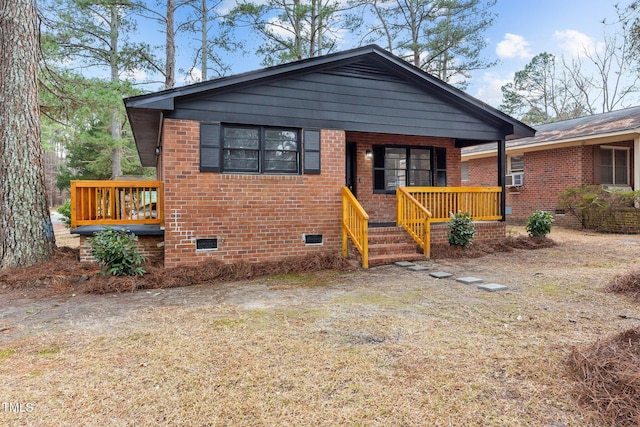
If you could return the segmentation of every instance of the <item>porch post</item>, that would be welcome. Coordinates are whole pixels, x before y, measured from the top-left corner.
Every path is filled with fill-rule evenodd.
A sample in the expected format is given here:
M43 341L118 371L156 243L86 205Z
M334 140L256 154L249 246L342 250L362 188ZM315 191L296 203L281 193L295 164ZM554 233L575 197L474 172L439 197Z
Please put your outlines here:
M505 139L503 138L498 141L498 149L497 153L498 161L497 167L498 171L498 184L502 189L500 198L502 217L502 221L506 221L506 188L505 184L506 166L506 146Z
M634 138L633 155L633 168L634 172L633 181L633 190L636 191L640 190L640 135L636 134Z

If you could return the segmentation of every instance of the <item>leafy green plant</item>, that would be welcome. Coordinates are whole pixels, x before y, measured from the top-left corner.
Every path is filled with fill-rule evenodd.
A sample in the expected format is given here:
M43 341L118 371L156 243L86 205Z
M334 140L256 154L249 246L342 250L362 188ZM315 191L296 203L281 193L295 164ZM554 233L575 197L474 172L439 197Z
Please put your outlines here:
M526 226L526 230L531 237L540 238L544 237L550 233L552 224L554 221L554 219L550 212L535 210L527 219Z
M89 240L92 248L91 253L101 266L101 275L127 276L142 275L146 272L142 265L147 259L139 253L135 245L138 240L137 236L130 234L125 230L118 231L109 228L104 231L98 232Z
M623 191L606 189L598 185L586 185L567 189L559 197L559 204L567 213L576 217L580 222L583 228L589 228L590 223L602 215L607 215L609 211L622 208L633 207L640 198L640 191Z
M71 228L71 202L70 200L66 200L64 204L57 209L57 212L63 216L62 220L67 228Z
M466 247L472 243L475 233L475 228L473 224L471 215L467 212L459 212L455 214L451 213L451 220L448 224L449 229L448 236L449 245Z

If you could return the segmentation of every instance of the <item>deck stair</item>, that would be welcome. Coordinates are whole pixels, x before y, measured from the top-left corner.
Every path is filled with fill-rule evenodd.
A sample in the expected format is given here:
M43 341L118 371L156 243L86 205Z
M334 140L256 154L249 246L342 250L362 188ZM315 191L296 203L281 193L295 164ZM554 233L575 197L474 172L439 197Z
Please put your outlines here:
M391 264L397 261L408 261L424 259L424 255L417 252L418 246L416 243L401 227L392 226L390 227L371 227L368 229L369 241L369 266L377 266Z

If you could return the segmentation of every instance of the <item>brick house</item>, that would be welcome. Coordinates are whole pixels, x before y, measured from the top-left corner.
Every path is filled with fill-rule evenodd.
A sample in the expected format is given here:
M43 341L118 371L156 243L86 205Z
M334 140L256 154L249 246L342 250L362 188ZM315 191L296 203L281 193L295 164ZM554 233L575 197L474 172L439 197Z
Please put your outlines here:
M517 224L523 223L533 210L545 210L555 213L556 223L567 226L578 225L573 218L564 216L559 206L559 195L566 189L583 185L603 185L636 190L640 189L640 106L621 110L537 126L535 136L506 142L506 173L512 177L507 179L506 194L506 221ZM467 186L496 185L496 164L497 150L494 143L462 149L462 185Z
M502 179L505 162L494 164L497 185L489 189L461 189L460 160L461 148L496 141L503 148L505 139L535 135L531 128L452 87L378 47L365 47L126 99L125 104L142 164L157 168L157 182L100 190L100 183L78 183L74 204L75 232L89 235L92 227L104 225L104 216L79 200L106 200L102 209L110 218L124 211L128 229L150 234L151 246L163 240L165 266L195 265L208 260L259 262L321 252L358 251L365 265L424 255L416 254L416 242L428 257L429 241L444 241L447 232L441 223L465 203L484 207L477 238L493 239L504 236ZM159 198L152 208L139 201L153 194Z

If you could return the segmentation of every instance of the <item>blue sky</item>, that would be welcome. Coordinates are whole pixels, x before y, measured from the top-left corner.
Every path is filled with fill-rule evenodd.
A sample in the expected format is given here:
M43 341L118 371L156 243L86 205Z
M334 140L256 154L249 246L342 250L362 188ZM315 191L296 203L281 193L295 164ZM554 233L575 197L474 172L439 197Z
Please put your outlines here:
M513 80L514 73L522 69L536 55L543 52L548 52L560 57L571 58L583 51L585 47L589 49L597 48L604 40L604 32L613 33L618 26L601 24L604 17L609 22L615 22L617 15L613 1L601 0L498 0L495 10L499 15L494 24L486 33L489 43L485 54L499 59L500 64L492 69L476 72L467 91L470 94L496 107L501 101L500 86Z
M626 4L631 0L498 0L493 10L498 14L493 26L484 33L488 43L484 54L490 60L498 59L499 64L487 70L475 71L466 92L497 108L501 101L501 86L512 81L515 72L522 69L537 54L547 52L570 60L586 49L593 52L601 47L605 32L611 34L620 26L610 25L606 26L601 23L606 18L610 22L615 22L617 17L615 3ZM231 75L261 68L260 59L251 53L245 56L237 52L224 55L224 60L231 68ZM178 68L189 68L193 62L191 56L195 44L183 36L178 42ZM343 34L340 50L356 47L357 41L349 34ZM176 77L178 85L185 84L184 76L177 72ZM148 28L141 28L141 34L148 37L150 33ZM227 7L233 7L234 0L223 0ZM158 37L159 43L163 36L153 31Z

